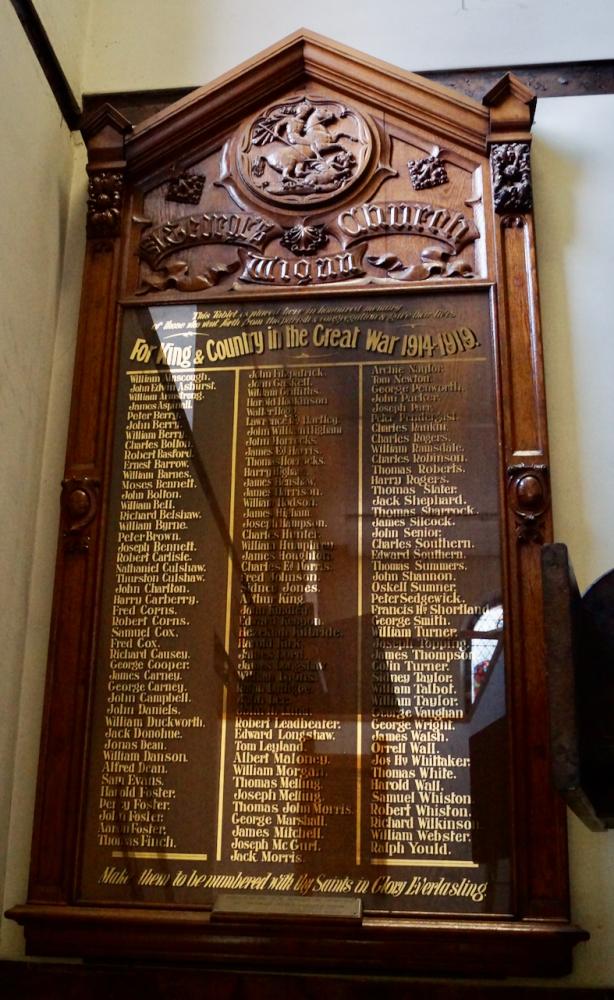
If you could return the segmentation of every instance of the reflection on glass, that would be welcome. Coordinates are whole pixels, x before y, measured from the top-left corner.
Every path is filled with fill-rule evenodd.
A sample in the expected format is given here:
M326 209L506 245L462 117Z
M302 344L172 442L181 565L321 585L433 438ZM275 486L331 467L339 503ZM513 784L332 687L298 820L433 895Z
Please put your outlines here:
M116 476L110 518L102 659L93 748L105 789L92 803L87 838L85 896L101 897L96 872L107 872L110 897L135 883L147 903L165 886L175 901L211 905L218 890L238 889L291 896L360 897L366 911L508 912L509 869L506 860L505 711L501 603L488 599L501 590L495 420L486 296L462 293L444 310L432 299L314 300L308 308L298 303L135 309L126 312L117 417ZM450 332L461 320L476 332L457 341ZM496 794L498 829L489 819Z
M497 603L482 613L476 621L470 633L471 679L471 704L475 703L480 692L483 688L502 651L503 623L503 608L501 604Z

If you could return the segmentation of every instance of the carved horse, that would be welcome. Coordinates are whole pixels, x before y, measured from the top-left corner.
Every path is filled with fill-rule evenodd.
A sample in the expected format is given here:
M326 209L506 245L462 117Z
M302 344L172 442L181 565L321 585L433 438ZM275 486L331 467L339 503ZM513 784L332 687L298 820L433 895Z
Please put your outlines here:
M339 139L344 138L356 141L351 135L341 132L334 134L330 132L328 126L335 120L336 115L329 110L314 107L306 102L297 106L295 116L286 120L285 125L285 137L287 142L292 145L307 147L313 156L319 157L331 152L338 152L345 148L339 144ZM278 132L279 138L283 137Z
M332 133L328 126L337 116L328 109L314 107L310 102L302 102L295 107L293 115L286 115L271 128L271 148L252 161L252 170L255 176L263 176L266 162L276 172L281 174L282 182L287 184L301 179L306 180L311 173L328 174L327 183L338 182L350 173L353 158L339 141L342 137L356 142L358 140L344 132Z

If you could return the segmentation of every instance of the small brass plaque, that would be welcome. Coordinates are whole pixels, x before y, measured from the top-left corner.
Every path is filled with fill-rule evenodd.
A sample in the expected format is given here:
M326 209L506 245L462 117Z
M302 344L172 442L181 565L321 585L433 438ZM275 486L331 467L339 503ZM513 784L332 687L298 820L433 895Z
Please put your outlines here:
M212 920L227 920L256 918L274 920L286 918L325 921L360 921L362 917L362 901L355 897L341 899L322 897L287 897L270 894L258 895L247 893L221 893L215 898L211 916Z

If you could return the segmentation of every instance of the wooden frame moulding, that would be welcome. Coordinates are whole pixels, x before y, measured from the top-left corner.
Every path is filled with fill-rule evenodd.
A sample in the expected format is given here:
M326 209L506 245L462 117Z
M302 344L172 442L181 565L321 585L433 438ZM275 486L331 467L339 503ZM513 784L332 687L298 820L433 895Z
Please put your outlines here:
M564 805L551 784L548 742L548 712L541 617L540 548L551 536L547 439L529 166L530 131L536 98L521 82L508 74L487 94L483 106L442 87L302 30L135 128L109 105L88 117L83 130L89 153L88 239L58 551L54 606L28 901L8 913L24 926L29 954L154 959L277 969L484 975L560 975L570 970L572 946L587 934L570 924ZM309 930L289 917L263 920L249 914L216 921L204 907L81 901L80 876L97 639L100 629L102 574L112 467L113 423L120 312L133 304L254 302L303 295L379 296L386 293L454 295L481 287L490 298L495 350L504 596L508 626L506 646L513 883L512 912L498 915L368 914L358 921L311 916ZM385 201L389 185L400 184L390 165L391 148L404 134L426 159L441 156L456 170L473 177L473 197L456 204L478 227L462 267L454 268L455 255L424 260L398 280L399 238L393 232L365 253L355 275L338 283L313 280L310 287L278 280L262 285L246 282L240 291L226 251L216 272L218 250L208 245L181 248L190 270L165 270L141 255L145 217L172 175L201 171L195 164L207 162L207 189L218 211L229 190L238 205L274 218L280 232L309 215L302 205L263 208L252 188L248 195L234 176L224 189L211 186L210 169L223 143L231 143L251 115L294 94L322 95L336 107L342 102L379 122L380 145L355 187L355 203ZM344 190L322 198L315 218L333 240L334 221L350 196ZM406 198L441 202L460 197L460 180L415 196L405 174ZM309 261L314 257L288 252L285 259Z

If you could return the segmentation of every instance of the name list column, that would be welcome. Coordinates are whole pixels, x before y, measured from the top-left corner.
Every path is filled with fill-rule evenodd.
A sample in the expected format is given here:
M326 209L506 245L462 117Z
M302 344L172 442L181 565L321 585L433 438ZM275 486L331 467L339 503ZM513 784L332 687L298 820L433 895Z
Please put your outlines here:
M461 673L466 653L465 642L459 635L464 622L481 608L463 600L462 582L474 544L471 525L477 511L463 498L462 481L468 457L452 431L458 418L456 401L466 389L445 362L371 366L369 377L370 494L372 511L370 585L372 620L372 717L370 827L372 863L450 864L471 862L471 808L468 747L461 725L465 710Z
M355 531L355 519L348 518L341 487L333 498L330 483L345 466L344 450L356 442L356 420L350 421L340 388L341 376L330 367L304 367L257 369L246 375L243 485L240 515L243 588L241 599L234 746L232 761L232 809L228 843L231 861L289 864L330 863L335 850L324 849L324 838L337 843L337 820L352 830L354 803L352 767L340 766L347 745L353 745L350 716L355 679L343 676L344 652L355 648L357 628L355 618L356 586L343 541ZM356 469L348 473L352 504ZM346 571L352 581L340 600Z
M214 506L225 512L228 506L234 373L209 374L201 369L170 369L151 352L150 362L139 371L128 356L120 384L118 421L124 432L116 443L115 466L120 472L114 482L109 512L108 575L104 585L100 660L103 666L94 715L93 752L100 765L99 793L88 811L84 885L97 871L95 857L136 858L209 857L214 842L216 790L203 780L202 762L208 756L210 770L216 769L219 752L220 685L216 674L201 669L224 630L225 610L218 583L227 571L228 537L212 514ZM201 455L200 441L215 426L225 452L222 460L216 457L210 467ZM147 868L139 873L139 886L160 885L162 876ZM110 881L120 884L127 879L129 869L118 868ZM205 727L210 733L205 746Z

